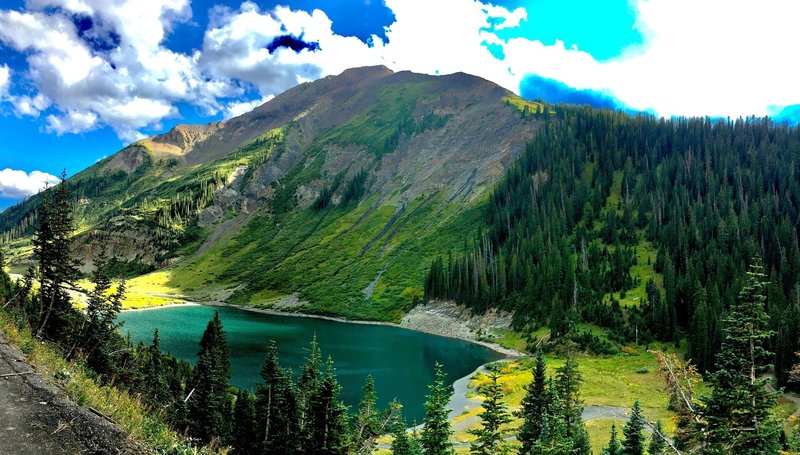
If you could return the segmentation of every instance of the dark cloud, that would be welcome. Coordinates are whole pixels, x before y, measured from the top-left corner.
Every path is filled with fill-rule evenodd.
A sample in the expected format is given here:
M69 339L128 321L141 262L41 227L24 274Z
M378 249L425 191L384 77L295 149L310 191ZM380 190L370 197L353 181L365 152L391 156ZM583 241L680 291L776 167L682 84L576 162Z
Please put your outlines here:
M576 89L556 80L542 77L537 75L528 75L520 82L520 94L523 98L530 99L539 99L553 103L561 103L581 105L588 105L599 108L620 109L626 109L626 106L616 99L606 94L596 91L588 89Z
M278 48L288 48L298 53L303 50L316 51L320 50L319 42L307 42L303 40L303 36L298 37L288 34L275 37L266 47L270 54L273 54Z

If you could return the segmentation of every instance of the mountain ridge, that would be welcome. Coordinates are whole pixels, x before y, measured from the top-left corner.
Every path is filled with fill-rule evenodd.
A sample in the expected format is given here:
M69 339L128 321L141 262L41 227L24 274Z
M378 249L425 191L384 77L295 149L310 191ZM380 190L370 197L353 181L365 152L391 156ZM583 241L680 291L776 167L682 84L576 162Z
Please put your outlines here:
M150 294L187 295L195 299L228 297L237 303L262 303L280 295L299 294L310 303L306 310L347 316L397 320L419 295L426 263L415 264L409 273L408 262L419 257L420 248L443 254L458 243L441 242L439 231L451 232L453 242L461 231L475 226L447 226L465 222L461 214L469 212L534 134L540 122L521 113L524 106L539 108L490 82L461 72L438 77L398 71L381 66L352 69L294 87L242 116L206 125L179 125L162 134L138 141L69 179L76 192L76 249L88 265L101 242L110 244L121 273L134 277L148 271L151 277L132 280L133 289L143 300ZM36 197L0 217L0 232L30 222ZM25 264L25 239L18 239L11 258L19 265ZM265 277L238 265L237 260L270 269ZM156 292L148 285L137 291L140 282L154 282ZM361 292L371 284L374 290L369 296ZM329 248L338 250L331 260ZM318 291L308 289L323 283Z

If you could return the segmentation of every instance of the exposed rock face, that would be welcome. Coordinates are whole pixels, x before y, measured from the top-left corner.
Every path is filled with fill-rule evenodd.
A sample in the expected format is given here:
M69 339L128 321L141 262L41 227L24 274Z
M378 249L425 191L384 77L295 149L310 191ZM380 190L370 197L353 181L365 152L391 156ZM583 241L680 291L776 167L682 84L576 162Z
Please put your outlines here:
M431 301L424 305L419 305L410 310L401 321L401 325L413 329L453 337L471 339L476 339L481 335L485 335L496 329L510 329L512 320L512 314L492 309L481 315L473 314L468 308L449 301Z
M103 169L105 173L112 173L121 171L127 173L131 173L138 169L144 162L147 151L144 147L132 145L112 156Z
M179 156L183 156L191 152L197 144L201 143L224 126L226 122L216 122L205 125L189 124L181 124L176 126L166 133L141 140L137 143L146 148L155 155L161 157L165 155Z

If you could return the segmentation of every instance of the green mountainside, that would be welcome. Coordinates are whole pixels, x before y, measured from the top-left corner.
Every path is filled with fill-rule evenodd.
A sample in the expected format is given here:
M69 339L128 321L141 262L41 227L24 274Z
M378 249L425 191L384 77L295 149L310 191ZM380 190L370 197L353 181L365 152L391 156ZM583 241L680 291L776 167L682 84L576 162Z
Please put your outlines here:
M103 242L111 247L113 271L129 277L129 303L143 306L179 297L395 322L422 299L448 299L482 312L494 307L514 312L514 330L531 339L568 339L594 353L615 353L625 342L688 342L687 352L701 370L714 368L714 356L721 346L724 316L734 304L751 264L764 266L775 375L783 386L800 345L800 162L800 129L761 120L665 119L571 106L551 106L525 101L487 81L469 75L427 76L370 66L295 87L249 113L223 123L178 126L166 134L142 140L72 177L78 226L74 249L88 263ZM26 266L37 196L0 214L0 231L17 268Z
M462 73L436 77L403 72L394 73L382 66L348 70L340 75L297 86L251 112L227 121L208 125L181 125L164 134L139 141L70 178L76 205L76 253L88 264L103 242L109 245L115 271L133 278L130 283L131 299L143 301L177 295L199 300L219 300L243 304L309 302L302 310L358 318L397 320L422 294L422 283L429 264L426 259L444 253L463 243L464 234L476 232L487 190L531 138L541 122L522 115L522 111L542 110L542 105L526 102L490 82ZM0 229L17 267L25 267L37 196L0 214Z

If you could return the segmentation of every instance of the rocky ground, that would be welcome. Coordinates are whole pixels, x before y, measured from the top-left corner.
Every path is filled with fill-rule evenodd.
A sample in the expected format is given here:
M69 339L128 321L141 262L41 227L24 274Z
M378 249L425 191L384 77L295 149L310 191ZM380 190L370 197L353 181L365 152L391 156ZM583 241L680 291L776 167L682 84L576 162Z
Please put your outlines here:
M426 304L414 306L402 319L400 325L406 328L444 336L463 339L483 344L510 357L518 357L526 354L502 347L494 343L488 343L479 341L482 335L488 334L497 329L510 329L512 320L512 314L492 309L481 315L474 314L466 307L447 301L432 301Z
M129 440L126 434L114 424L69 400L66 393L40 376L16 347L10 346L0 334L0 453L17 455L62 454L144 454L149 453L145 448Z

